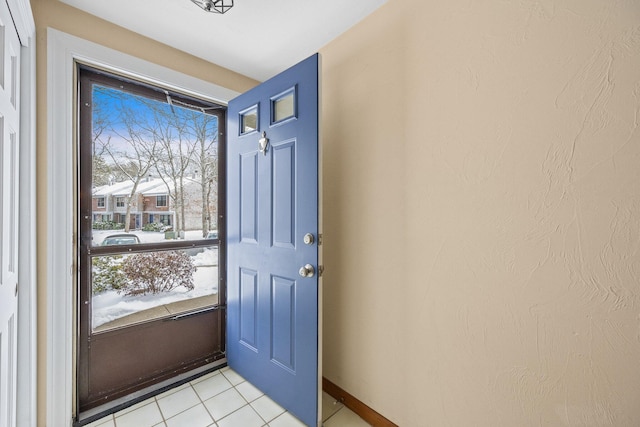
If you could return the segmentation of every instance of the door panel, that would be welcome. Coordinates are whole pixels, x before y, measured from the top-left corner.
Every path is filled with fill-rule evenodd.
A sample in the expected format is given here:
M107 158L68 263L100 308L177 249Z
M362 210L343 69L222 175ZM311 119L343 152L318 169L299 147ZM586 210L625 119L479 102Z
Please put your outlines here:
M239 293L240 291L239 306L239 318L240 342L254 351L257 351L257 332L258 310L258 297L257 293L258 289L257 272L255 271L242 268L240 274Z
M1 2L0 7L0 180L0 427L15 427L16 421L17 351L18 240L19 215L18 208L19 182L19 149L18 145L20 120L19 111L19 95L20 43L6 2Z
M308 425L316 426L318 415L318 276L302 277L298 270L307 264L318 270L318 56L315 55L230 102L228 111L227 182L228 271L227 298L227 359L231 367ZM314 242L305 245L304 237L309 232L314 238Z
M258 215L257 209L258 205L258 184L257 180L258 172L258 157L256 153L241 154L240 184L239 195L241 201L240 216L240 226L242 243L253 244L257 243Z
M296 208L295 177L292 172L296 170L295 148L296 140L290 140L273 146L273 186L272 197L273 215L272 219L273 237L273 245L279 247L290 249L295 249L295 226Z
M206 362L206 357L220 352L211 335L219 329L221 320L220 311L209 311L191 317L175 320L169 319L143 324L136 327L124 328L93 336L89 355L92 372L88 396L99 401L101 397L107 396L111 399L126 395L140 388L171 377L179 373L196 368ZM140 342L144 345L144 351L139 351ZM131 354L132 350L136 353L134 358Z
M272 348L271 360L292 373L295 373L296 348L295 341L295 298L296 280L280 277L272 277L272 287L271 291L272 297L270 311L272 315L271 336L271 350Z

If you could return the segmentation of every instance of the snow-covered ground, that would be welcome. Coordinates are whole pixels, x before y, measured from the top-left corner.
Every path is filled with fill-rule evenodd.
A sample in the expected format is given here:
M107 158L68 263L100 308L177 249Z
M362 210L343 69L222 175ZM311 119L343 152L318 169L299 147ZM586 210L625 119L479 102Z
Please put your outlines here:
M207 247L191 257L196 269L194 276L194 289L188 290L183 287L176 288L169 292L153 295L126 296L113 290L107 291L93 296L92 305L92 324L94 328L124 316L155 307L175 302L218 293L218 247ZM131 233L139 236L142 243L164 241L164 233L154 232L137 231ZM118 234L118 231L94 231L93 236L94 245L99 245L105 237L111 234ZM187 232L186 239L190 240L201 239L201 231ZM188 235L193 232L193 236Z

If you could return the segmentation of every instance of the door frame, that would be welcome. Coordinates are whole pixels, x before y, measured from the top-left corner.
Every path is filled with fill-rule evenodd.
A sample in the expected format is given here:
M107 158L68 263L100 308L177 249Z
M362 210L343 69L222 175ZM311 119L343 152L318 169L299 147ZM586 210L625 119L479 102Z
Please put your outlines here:
M71 426L75 412L75 306L76 290L75 225L76 207L75 181L76 177L75 104L76 89L75 68L76 61L122 74L141 80L165 86L224 105L240 93L225 88L48 27L47 34L47 194L46 211L47 215L46 298L46 388L45 392L46 418L45 424L53 426Z
M76 200L79 207L78 240L79 277L77 282L80 301L78 308L76 365L79 421L83 422L101 408L114 407L124 400L131 401L134 395L138 398L148 390L162 388L163 384L177 382L176 378L218 365L225 355L224 317L225 286L221 280L225 274L224 239L209 240L202 235L186 240L151 242L142 241L134 247L115 245L104 247L93 241L92 219L93 213L91 190L94 186L91 166L93 153L91 142L94 136L91 130L95 108L89 104L96 101L96 87L102 87L114 91L121 90L130 96L142 98L168 108L167 93L173 102L212 120L216 120L216 133L207 136L215 137L219 159L225 159L226 107L183 95L165 87L155 86L78 64L79 105L78 109L78 145L77 150L79 162L77 184L80 196ZM218 257L215 282L218 286L216 301L206 308L184 307L169 321L168 316L160 316L145 322L133 322L122 328L95 331L92 325L92 261L104 256L134 254L140 255L151 252L159 256L173 251L205 249L215 245ZM225 169L223 161L218 161L217 180L214 193L223 196L214 198L215 211L212 215L220 236L224 238L225 224L221 213L225 211L224 192L217 189L225 187ZM142 215L132 208L131 224ZM165 340L173 344L167 348ZM206 112L201 107L214 109ZM120 223L125 220L120 212ZM138 357L123 357L134 354Z

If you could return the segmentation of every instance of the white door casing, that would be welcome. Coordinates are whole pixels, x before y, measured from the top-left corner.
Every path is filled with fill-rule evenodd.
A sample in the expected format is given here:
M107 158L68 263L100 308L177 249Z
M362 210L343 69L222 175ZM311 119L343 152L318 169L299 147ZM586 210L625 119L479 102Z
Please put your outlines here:
M75 214L74 195L74 157L75 153L73 120L74 116L74 77L76 61L197 96L225 105L231 99L237 96L236 92L68 34L49 28L47 32L47 195L46 211L47 215L46 304L47 317L46 346L46 384L45 399L46 411L45 426L71 427L73 418L74 380L74 320L73 316L74 308L74 236L73 219Z

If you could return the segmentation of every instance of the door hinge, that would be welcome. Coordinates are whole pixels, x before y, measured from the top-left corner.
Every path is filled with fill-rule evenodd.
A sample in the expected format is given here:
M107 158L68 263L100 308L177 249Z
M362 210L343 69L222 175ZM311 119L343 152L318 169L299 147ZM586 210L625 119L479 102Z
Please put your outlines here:
M323 238L322 234L319 233L318 236L318 245L322 245L322 236Z
M322 277L324 271L324 267L323 265L319 265L318 268L318 277Z

